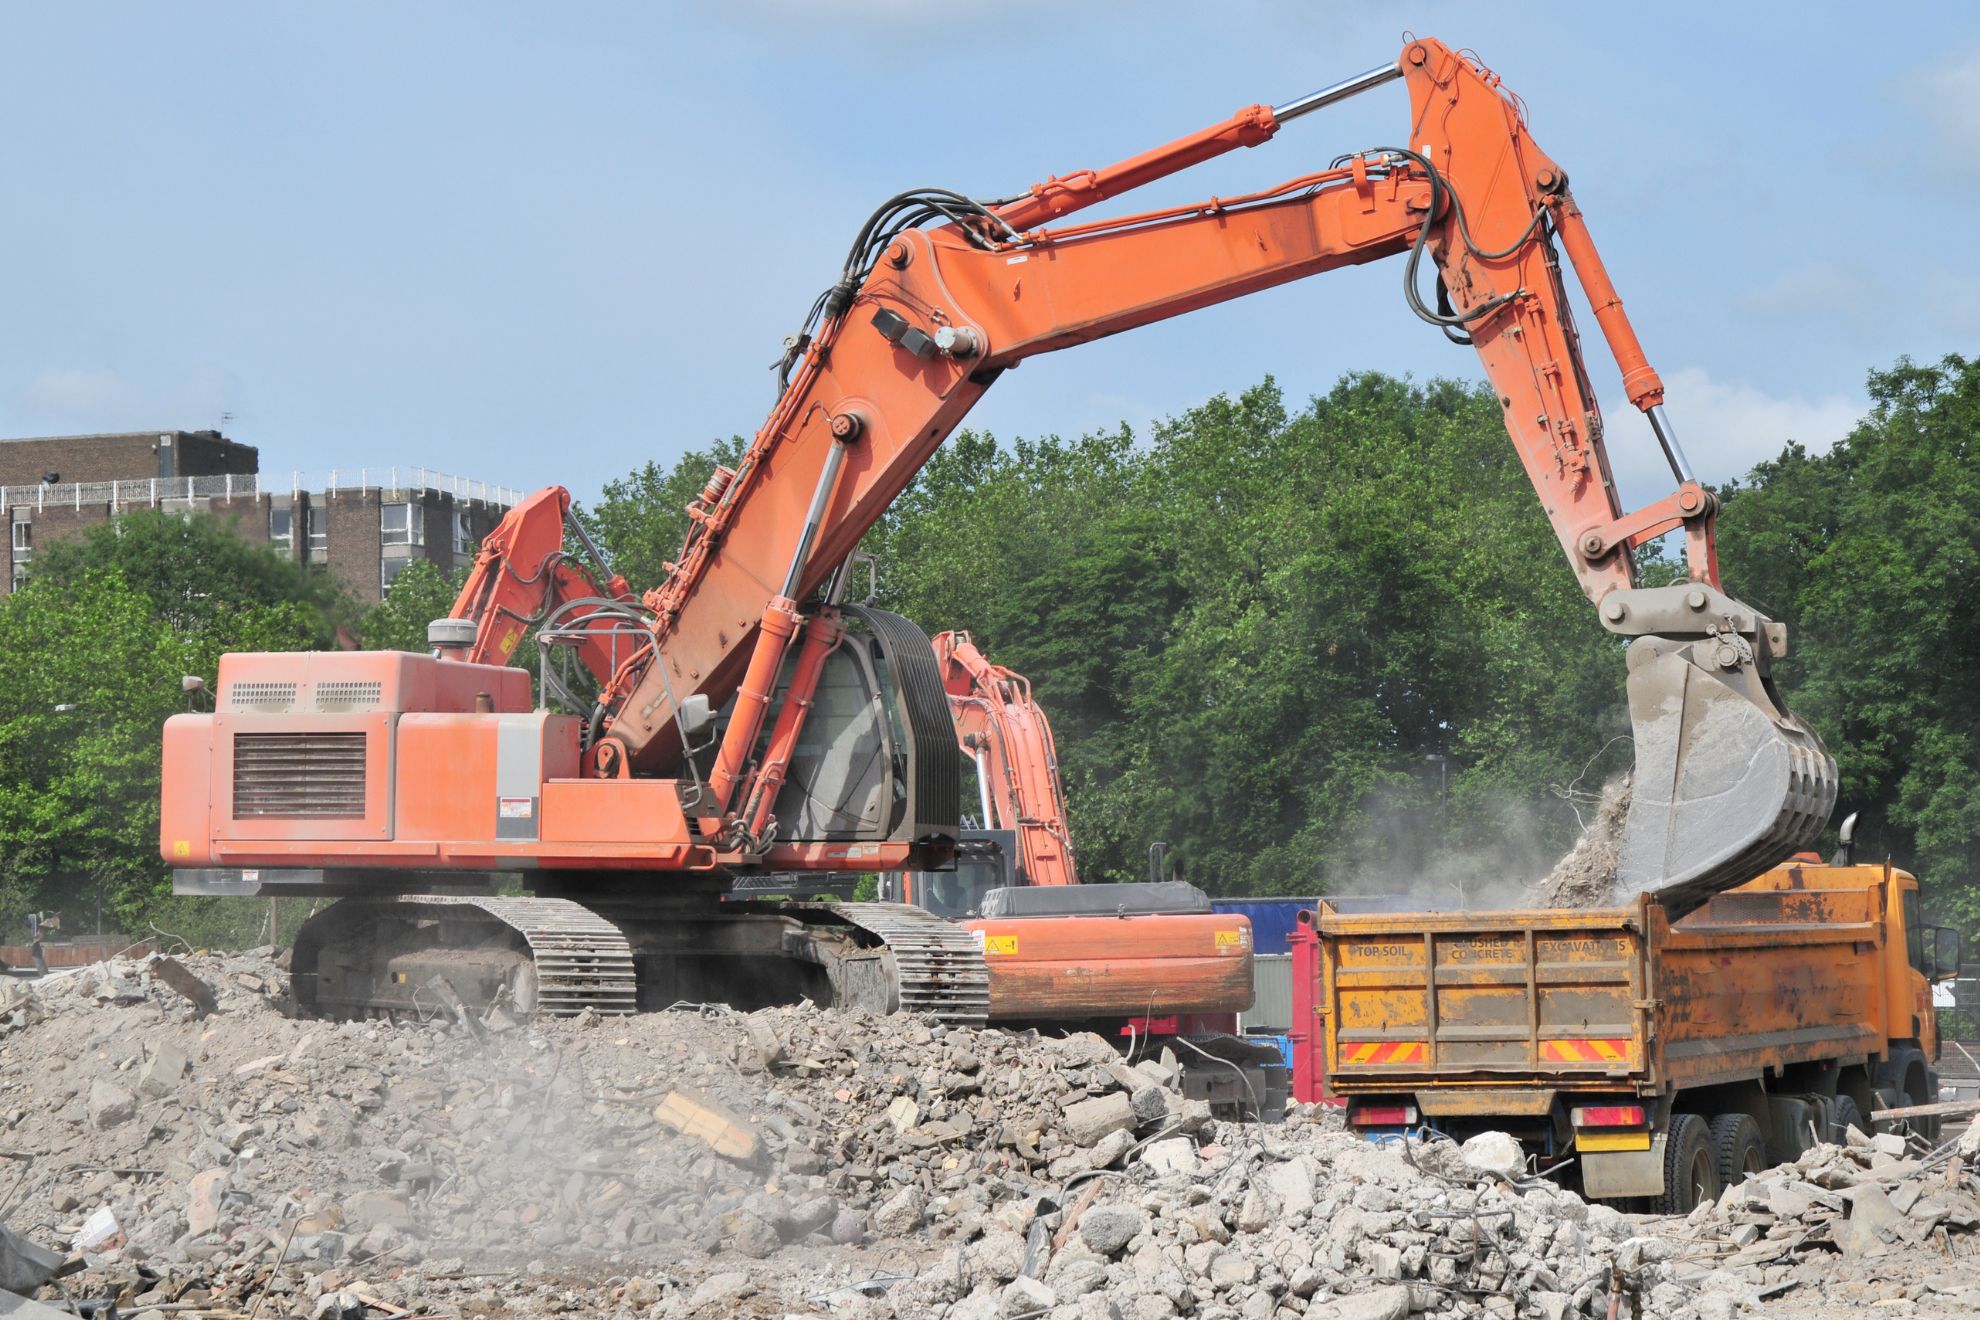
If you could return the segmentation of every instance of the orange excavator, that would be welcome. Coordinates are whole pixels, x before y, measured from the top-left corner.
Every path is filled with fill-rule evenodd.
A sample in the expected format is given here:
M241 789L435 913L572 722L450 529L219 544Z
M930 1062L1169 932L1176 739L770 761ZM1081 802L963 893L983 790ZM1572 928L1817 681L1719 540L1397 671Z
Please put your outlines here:
M961 750L970 761L977 790L980 829L962 831L954 870L907 873L900 886L905 899L951 918L979 914L985 893L991 888L1071 886L1078 883L1054 736L1046 713L1032 697L1029 679L987 658L966 631L944 631L931 639Z
M1208 895L1189 884L1152 878L1150 883L1081 885L1077 876L1054 734L1025 677L985 656L967 631L935 634L933 643L960 749L973 767L982 827L960 830L954 863L948 869L883 873L878 892L960 923L985 953L991 1021L1072 1024L1127 1042L1165 1046L1182 1057L1186 1087L1239 1113L1275 1113L1289 1091L1289 1079L1274 1046L1236 1038L1237 1015L1253 1003L1249 924L1214 912Z
M691 528L663 583L634 600L592 551L511 552L487 565L486 594L435 627L433 654L235 654L222 659L216 712L167 722L160 845L183 891L341 894L297 939L297 995L325 1013L401 1012L439 976L464 1000L505 1000L546 1011L626 1011L640 1001L817 999L981 1022L990 1014L989 938L902 903L752 906L723 902L733 876L766 871L934 871L952 863L959 838L961 764L941 671L925 634L897 615L844 600L858 542L988 387L1025 359L1350 265L1398 256L1414 314L1478 353L1518 457L1603 627L1625 639L1637 768L1619 881L1679 912L1791 855L1818 834L1835 799L1836 769L1814 734L1786 709L1770 675L1786 630L1723 591L1714 546L1715 499L1692 476L1665 410L1663 384L1639 345L1562 170L1529 135L1520 103L1472 56L1416 38L1389 64L1274 108L1262 105L1106 168L1056 176L1004 201L924 187L892 196L859 228L840 272L786 343L778 401L733 470L719 467L689 510ZM1083 209L1232 150L1261 147L1293 120L1398 79L1411 102L1402 144L1349 153L1260 191L1100 220L1076 218ZM1565 287L1572 266L1634 405L1647 414L1677 489L1633 512L1621 507ZM497 664L509 624L533 619L546 657L578 657L579 685L546 676L539 706L526 673ZM1632 552L1671 531L1684 534L1687 582L1642 587ZM492 896L490 876L519 878L531 897ZM551 571L555 600L523 580Z

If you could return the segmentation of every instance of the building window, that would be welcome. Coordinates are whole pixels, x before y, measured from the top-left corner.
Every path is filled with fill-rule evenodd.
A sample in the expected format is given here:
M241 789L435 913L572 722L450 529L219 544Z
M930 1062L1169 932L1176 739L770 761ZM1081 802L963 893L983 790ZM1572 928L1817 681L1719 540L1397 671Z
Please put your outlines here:
M390 557L381 559L380 570L380 591L381 597L388 595L395 579L414 560L404 557Z
M380 532L381 546L420 546L424 544L424 521L422 508L409 504L385 504L380 506Z
M11 584L13 589L18 590L26 578L28 566L32 556L32 522L17 518L11 524L11 553L12 565Z
M474 553L477 539L474 535L469 510L457 507L452 514L452 532L453 550L456 555L470 556Z
M309 561L314 562L327 562L327 531L324 511L312 504L306 510L306 527Z
M271 543L286 551L293 550L293 510L288 507L271 507L269 517L269 535Z

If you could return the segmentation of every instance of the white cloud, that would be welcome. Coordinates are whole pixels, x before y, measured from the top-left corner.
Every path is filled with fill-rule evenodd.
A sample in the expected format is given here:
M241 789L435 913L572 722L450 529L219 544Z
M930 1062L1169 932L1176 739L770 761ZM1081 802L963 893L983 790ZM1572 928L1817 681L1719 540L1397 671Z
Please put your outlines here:
M1927 125L1943 155L1945 163L1966 171L1980 171L1980 51L1964 54L1923 69L1906 80L1906 98Z
M1800 321L1813 318L1830 319L1843 310L1857 327L1865 316L1879 316L1890 296L1889 281L1876 279L1862 264L1830 259L1780 272L1767 282L1737 295L1737 305L1751 315L1771 320Z
M22 406L32 413L83 420L126 414L134 404L136 392L122 377L108 368L46 367L40 370L26 388L21 399Z
M1937 329L1948 336L1962 338L1980 336L1980 278L1958 270L1941 266L1930 269L1924 280L1923 304L1933 315Z
M42 367L21 391L8 429L47 432L172 428L195 429L218 426L240 392L232 375L216 368L192 369L160 382L134 381L111 367Z
M1845 436L1868 410L1866 399L1839 393L1816 397L1772 395L1746 384L1721 382L1700 368L1680 368L1666 376L1666 413L1697 478L1711 485L1745 475L1755 464L1777 456L1790 440L1820 453ZM1670 492L1675 483L1646 418L1624 400L1604 406L1611 462L1625 505L1634 508Z

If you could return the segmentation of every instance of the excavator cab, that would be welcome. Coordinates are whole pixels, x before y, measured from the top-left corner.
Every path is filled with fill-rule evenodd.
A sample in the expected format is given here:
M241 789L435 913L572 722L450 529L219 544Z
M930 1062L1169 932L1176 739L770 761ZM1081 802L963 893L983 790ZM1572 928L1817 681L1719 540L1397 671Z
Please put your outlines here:
M959 920L981 915L985 898L991 891L1022 885L1014 860L1018 847L1015 831L964 829L958 842L953 868L884 874L881 879L879 895L883 900L908 902L946 919Z

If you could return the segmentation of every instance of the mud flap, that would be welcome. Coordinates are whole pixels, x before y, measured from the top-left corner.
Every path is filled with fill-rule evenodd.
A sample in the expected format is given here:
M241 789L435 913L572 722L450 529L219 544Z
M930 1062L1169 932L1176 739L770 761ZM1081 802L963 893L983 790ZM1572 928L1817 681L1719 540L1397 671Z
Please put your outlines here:
M1815 733L1786 711L1765 672L1766 657L1742 636L1727 635L1688 640L1643 636L1629 646L1627 691L1635 739L1635 780L1618 864L1617 887L1622 894L1655 893L1674 920L1723 890L1742 883L1813 843L1828 819L1838 789L1835 765Z
M1661 1196L1664 1191L1664 1156L1667 1140L1666 1131L1657 1131L1652 1136L1649 1148L1641 1151L1579 1152L1578 1157L1585 1198L1592 1200Z

